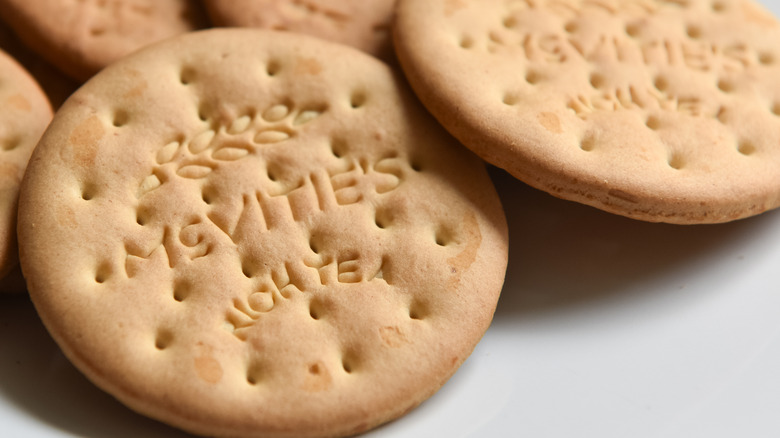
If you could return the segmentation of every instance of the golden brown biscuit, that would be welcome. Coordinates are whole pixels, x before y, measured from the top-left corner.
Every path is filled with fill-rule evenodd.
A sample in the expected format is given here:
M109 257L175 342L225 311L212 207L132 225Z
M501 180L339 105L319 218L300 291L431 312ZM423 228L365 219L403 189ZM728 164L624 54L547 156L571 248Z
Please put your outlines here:
M56 110L80 84L63 73L25 46L5 23L0 23L0 49L5 51L24 67L36 80L46 94L51 104Z
M212 0L205 0L205 4L212 20L216 25L227 26L256 27L266 29L283 30L303 33L352 46L385 60L390 60L393 56L390 33L390 28L395 0L234 0L230 1Z
M400 0L394 39L401 63L418 95L444 126L479 155L526 182L555 195L641 220L681 223L722 222L757 214L780 205L780 41L780 27L774 17L750 0L619 1L615 0Z
M405 413L438 389L469 354L491 322L507 262L507 232L502 207L482 163L434 122L387 65L358 51L302 35L247 29L216 29L178 37L125 58L96 75L62 106L37 149L24 180L20 210L21 259L31 296L45 324L70 360L98 385L135 410L198 434L229 436L329 436L359 433Z
M16 232L17 214L17 204L20 184L30 155L52 116L51 107L43 92L35 81L24 68L4 52L0 51L0 278L6 276L18 263Z
M50 0L0 0L0 15L25 44L58 68L78 81L83 82L105 66L121 57L146 45L178 34L202 28L208 25L201 3L194 0Z

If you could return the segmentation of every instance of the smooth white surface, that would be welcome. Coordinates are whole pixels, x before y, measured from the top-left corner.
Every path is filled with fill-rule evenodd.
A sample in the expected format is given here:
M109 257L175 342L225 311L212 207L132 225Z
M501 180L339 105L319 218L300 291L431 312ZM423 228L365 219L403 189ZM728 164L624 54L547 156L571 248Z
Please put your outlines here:
M510 262L506 283L491 329L456 375L437 394L407 416L366 435L375 438L414 437L512 437L687 438L780 437L780 210L730 224L687 227L637 222L550 197L529 188L502 173L493 172L511 224ZM183 437L187 435L129 411L90 384L65 359L45 331L26 297L0 297L0 437ZM762 2L780 16L779 0Z

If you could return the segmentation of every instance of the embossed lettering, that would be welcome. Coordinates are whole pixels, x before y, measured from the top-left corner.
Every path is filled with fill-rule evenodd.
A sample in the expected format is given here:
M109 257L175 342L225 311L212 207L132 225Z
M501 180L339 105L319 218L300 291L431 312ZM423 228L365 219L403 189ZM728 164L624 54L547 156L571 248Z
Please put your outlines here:
M485 47L490 53L515 52L519 49L527 60L532 62L553 64L566 62L573 57L588 61L605 60L615 60L622 63L642 62L646 65L667 66L679 66L698 71L709 71L722 70L731 72L743 70L754 65L761 57L755 49L741 42L733 43L682 38L643 38L641 21L631 24L631 16L645 17L656 12L662 7L687 8L687 0L643 0L635 1L613 0L523 0L508 2L509 16L503 17L501 23L488 33L489 38L484 46L476 44L472 47ZM569 36L559 32L528 32L526 27L517 25L524 10L538 10L565 17L567 21L580 17L587 10L599 10L611 16L619 16L630 24L629 36L622 34L605 33L586 39L576 35Z
M282 104L273 104L254 118L246 115L221 122L219 127L198 132L190 138L171 142L159 149L156 155L156 165L152 170L151 175L141 181L136 195L140 198L161 186L165 181L159 176L167 173L162 169L171 168L173 174L186 179L204 179L222 164L237 161L250 156L257 148L280 144L295 138L298 131L321 115L323 111L311 108L297 108Z
M334 173L331 177L331 185L334 191L336 199L339 205L353 204L361 201L366 196L372 193L386 193L396 188L401 183L402 171L400 162L393 158L387 158L374 163L370 163L364 160L354 160L347 170Z
M665 5L670 5L680 7L685 7L685 0L635 0L631 1L619 0L514 0L508 3L510 11L520 11L530 9L542 9L550 11L559 16L567 18L581 13L586 10L598 10L611 15L615 15L624 13L633 14L653 14L661 7Z
M601 93L587 96L579 95L570 99L567 105L580 119L586 119L594 113L600 111L612 111L638 109L659 109L667 111L673 111L695 117L717 117L718 108L706 108L700 98L684 96L673 96L649 86L645 87L630 86L626 89L614 89L605 91Z
M345 152L334 156L328 167L302 176L286 170L286 160L264 162L267 153L280 153L260 149L295 147L300 132L319 118L324 110L314 107L300 108L286 101L267 106L265 110L212 123L209 127L167 142L154 153L151 172L139 181L136 193L139 206L138 225L143 227L144 238L129 239L125 246L126 254L125 269L129 277L139 275L146 263L164 261L172 269L198 260L221 248L220 244L232 245L242 258L241 266L246 283L226 310L225 327L239 339L246 340L250 330L265 313L274 309L281 303L316 287L376 282L388 283L390 271L386 258L368 259L356 253L324 249L295 262L295 245L280 257L287 260L283 266L269 267L268 261L261 260L251 247L256 242L270 242L268 233L279 233L281 238L297 238L299 232L317 220L317 216L342 206L350 206L362 200L373 200L398 188L413 166L392 152L382 157L365 157ZM162 201L167 188L181 183L201 186L201 199L187 199L200 212L189 216L174 216L163 224L155 221L153 205ZM222 188L215 179L229 175L230 166L254 166L258 170L256 180L242 182L242 193L228 197L221 196Z
M302 280L297 279L293 273L294 269L289 265L285 265L277 269L257 277L257 286L250 291L246 296L234 299L232 307L227 311L226 320L228 329L241 340L246 340L246 331L252 327L264 314L272 310L281 301L290 299L294 294L301 293L306 289Z

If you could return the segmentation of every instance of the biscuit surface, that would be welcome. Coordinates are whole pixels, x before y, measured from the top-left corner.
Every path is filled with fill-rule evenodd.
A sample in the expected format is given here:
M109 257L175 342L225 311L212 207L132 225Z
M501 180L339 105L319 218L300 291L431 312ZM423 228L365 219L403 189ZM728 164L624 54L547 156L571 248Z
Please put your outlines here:
M238 436L324 436L356 433L403 414L437 390L468 355L489 325L503 281L507 254L506 225L500 203L481 162L435 123L386 65L358 51L300 35L248 29L217 29L183 36L134 54L101 72L65 102L37 149L25 178L20 209L21 260L32 298L45 324L68 357L96 383L135 410L199 434Z
M49 103L43 92L30 74L13 59L4 52L0 51L0 269L0 278L6 276L18 263L16 231L17 202L19 193L19 186L31 153L52 116L52 111Z
M251 27L298 32L349 45L386 60L392 56L390 26L395 0L236 0L230 1L206 0L205 4L212 19L217 25Z
M40 0L33 1L19 0L0 0L0 15L24 43L61 70L77 80L84 81L113 61L148 44L179 34L208 26L201 3L195 0Z
M521 180L556 195L637 219L678 223L723 222L760 213L780 204L780 53L776 43L780 38L780 28L774 18L759 5L747 0L614 1L610 0L437 0L425 1L403 0L399 3L395 32L397 50L403 66L423 102L454 135L488 161L506 169Z

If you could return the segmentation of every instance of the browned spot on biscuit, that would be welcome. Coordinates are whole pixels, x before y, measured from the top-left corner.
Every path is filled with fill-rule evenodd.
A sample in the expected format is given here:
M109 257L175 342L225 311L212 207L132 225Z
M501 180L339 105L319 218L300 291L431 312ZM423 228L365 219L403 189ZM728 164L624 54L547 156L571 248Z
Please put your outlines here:
M467 6L463 0L447 0L444 5L445 7L444 12L445 16L450 16L459 10L464 8Z
M208 383L214 384L221 380L223 374L223 370L219 362L213 357L209 355L203 355L194 359L194 366L198 376L203 380Z
M9 162L2 162L0 165L0 175L3 179L16 185L21 181L22 177L22 172L20 168L17 164Z
M408 342L406 337L399 327L395 326L387 326L379 328L379 333L383 343L388 346L392 348L397 348Z
M73 148L74 157L78 163L88 166L90 166L94 163L97 152L96 146L105 134L105 129L103 124L96 114L84 121L77 127L72 132L69 138L69 143Z
M304 380L303 389L309 392L319 392L328 389L332 384L332 377L322 362L317 362L310 365L308 369L308 372Z
M56 218L58 225L72 229L76 228L78 224L73 209L66 204L61 204L58 208L56 214Z
M124 93L123 98L137 98L141 96L145 91L148 87L147 81L140 79L134 87Z
M468 211L464 216L462 223L462 228L466 233L466 237L465 248L457 255L448 259L448 264L450 265L453 276L451 282L458 282L462 273L468 269L475 261L482 241L482 237L476 215L473 211Z
M30 103L22 94L16 94L9 97L6 101L6 105L18 110L23 111L30 111L32 107Z
M129 6L131 11L138 13L139 15L150 16L154 13L154 8L150 5L137 5L131 4ZM181 16L185 16L188 11L183 11Z
M563 132L560 121L557 115L553 113L549 112L542 112L537 115L537 118L540 124L549 132L558 134Z
M321 73L323 69L323 67L321 63L315 59L311 58L300 58L294 70L296 75L317 75Z

